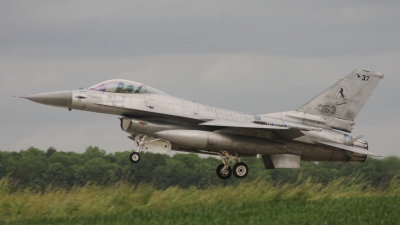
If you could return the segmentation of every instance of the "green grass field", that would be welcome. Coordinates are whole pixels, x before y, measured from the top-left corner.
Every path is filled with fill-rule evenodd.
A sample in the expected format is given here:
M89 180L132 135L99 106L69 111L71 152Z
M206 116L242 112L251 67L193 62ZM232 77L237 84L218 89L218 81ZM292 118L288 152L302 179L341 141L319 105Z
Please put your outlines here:
M384 188L373 188L361 180L354 177L336 180L327 185L322 185L310 179L303 179L295 184L280 185L261 180L249 183L242 183L236 186L214 187L203 190L194 188L183 189L174 187L163 190L157 190L147 185L132 186L122 183L109 187L89 185L68 190L48 188L44 193L38 193L28 189L12 192L8 181L4 179L0 182L0 224L220 224L353 224L400 224L400 184L397 179L393 179L389 186Z

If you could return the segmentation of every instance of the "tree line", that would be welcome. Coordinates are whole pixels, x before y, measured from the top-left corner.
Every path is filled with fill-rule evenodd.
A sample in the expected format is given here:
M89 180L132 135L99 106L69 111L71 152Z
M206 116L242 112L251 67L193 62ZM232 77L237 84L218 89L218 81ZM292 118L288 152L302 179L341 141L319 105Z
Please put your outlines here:
M213 157L201 157L196 154L181 154L167 155L148 153L141 153L141 161L133 165L129 160L129 151L109 153L97 147L88 146L84 153L58 151L51 147L45 151L33 147L17 152L0 151L0 178L6 178L18 187L34 187L44 189L50 185L54 187L70 188L74 186L81 186L92 183L108 186L120 181L135 184L146 183L160 189L164 189L171 186L206 188L217 185L234 185L240 182L246 182L261 179L282 184L288 183L296 183L300 177L313 179L325 184L337 178L352 176L360 177L375 187L387 187L392 179L400 174L400 158L392 156L382 159L368 158L364 164L323 163L301 162L301 169L285 169L265 170L262 159L257 157L247 158L241 158L249 167L249 175L243 179L237 179L233 176L227 180L220 180L216 175L216 167L221 163L220 159Z

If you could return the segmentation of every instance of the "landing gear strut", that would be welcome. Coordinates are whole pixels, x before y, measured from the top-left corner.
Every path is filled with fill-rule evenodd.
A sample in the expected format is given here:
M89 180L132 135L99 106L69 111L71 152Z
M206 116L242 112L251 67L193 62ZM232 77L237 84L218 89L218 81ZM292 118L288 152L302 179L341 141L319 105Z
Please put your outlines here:
M221 159L223 164L220 164L217 168L216 172L218 177L221 179L227 179L231 177L232 173L233 172L233 175L237 178L243 178L247 176L249 170L247 165L245 163L241 162L240 161L240 155L236 153L235 158L237 159L234 159L230 153L226 151L222 151L219 155ZM234 162L233 171L230 166L230 162Z

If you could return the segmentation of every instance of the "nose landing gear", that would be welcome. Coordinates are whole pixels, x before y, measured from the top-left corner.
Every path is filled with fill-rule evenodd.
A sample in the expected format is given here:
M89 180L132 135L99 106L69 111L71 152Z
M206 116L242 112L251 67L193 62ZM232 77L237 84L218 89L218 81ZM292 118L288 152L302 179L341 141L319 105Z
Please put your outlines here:
M217 175L220 179L225 179L223 180L230 178L233 172L233 174L236 178L243 178L247 176L249 170L247 165L245 163L241 162L240 161L240 155L236 153L236 160L234 159L230 153L226 151L222 151L219 155L221 159L223 164L221 164L218 166L216 171ZM230 162L234 162L233 170L232 172L232 170L230 166Z
M133 163L138 163L140 160L140 154L139 154L141 146L145 144L146 142L145 140L147 136L145 134L141 139L140 138L138 142L137 145L138 143L138 148L136 152L132 152L129 157L129 160Z
M137 152L132 152L129 157L129 158L132 163L138 163L140 160L140 154Z
M140 161L140 156L139 152L142 150L146 150L151 151L157 153L161 153L166 154L170 152L172 147L171 143L167 140L162 139L160 138L156 138L142 134L139 134L134 137L132 136L128 137L132 140L134 140L137 147L137 150L132 152L129 157L129 158L132 163L136 163Z

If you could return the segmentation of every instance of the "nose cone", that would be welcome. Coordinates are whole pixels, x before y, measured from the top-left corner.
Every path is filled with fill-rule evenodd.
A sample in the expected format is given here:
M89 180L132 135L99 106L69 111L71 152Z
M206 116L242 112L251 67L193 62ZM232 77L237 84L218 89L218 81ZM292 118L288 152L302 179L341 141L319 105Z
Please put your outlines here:
M53 92L37 94L26 97L25 98L32 101L43 104L53 106L60 107L69 108L71 104L72 92L73 91L61 91L59 92Z

